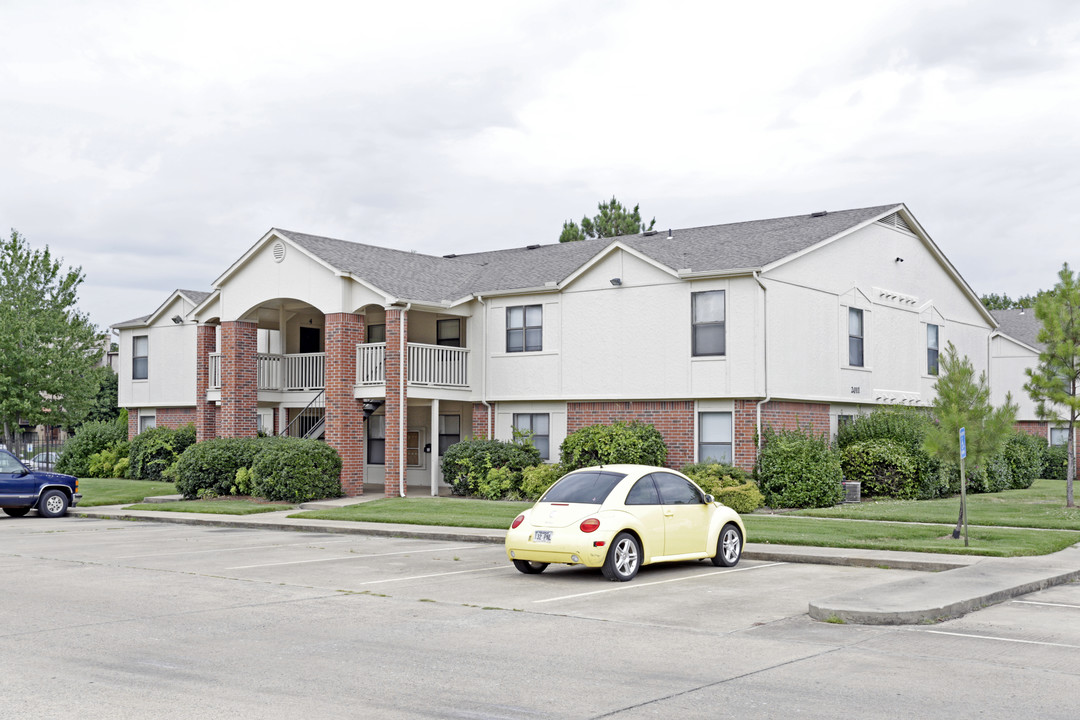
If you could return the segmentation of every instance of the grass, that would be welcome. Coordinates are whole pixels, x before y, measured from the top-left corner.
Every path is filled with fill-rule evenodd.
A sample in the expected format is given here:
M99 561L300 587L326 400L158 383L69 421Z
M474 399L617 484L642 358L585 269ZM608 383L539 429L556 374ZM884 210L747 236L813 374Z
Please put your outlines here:
M304 511L288 516L297 518L356 521L498 529L506 530L515 517L534 503L528 502L498 502L457 498L385 498L351 506L329 510Z
M899 522L862 522L781 515L743 515L749 542L811 546L978 555L1004 557L1047 554L1061 550L1080 541L1080 532L990 527L969 527L969 547L964 546L963 539L955 540L950 536L954 525L929 525Z
M77 507L84 507L136 503L142 502L146 497L177 494L174 483L151 481L121 479L79 478L79 492L84 496Z
M1080 530L1080 508L1065 508L1065 482L1045 479L1035 481L1031 488L1020 490L1010 490L989 494L967 495L968 525L982 525L1074 530ZM784 514L820 517L908 522L950 523L955 525L959 512L959 496L949 498L918 501L883 500L841 505L828 508L793 511Z
M246 515L294 509L295 505L289 504L274 504L256 500L235 498L227 499L198 500L158 503L134 504L123 509L159 511L237 515Z

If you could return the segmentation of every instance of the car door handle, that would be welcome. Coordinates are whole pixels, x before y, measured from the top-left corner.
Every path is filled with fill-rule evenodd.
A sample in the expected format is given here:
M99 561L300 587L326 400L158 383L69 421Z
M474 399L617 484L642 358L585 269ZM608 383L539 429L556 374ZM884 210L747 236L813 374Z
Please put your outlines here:
M674 516L674 512L672 511L666 511L665 510L664 515L668 517L672 517Z

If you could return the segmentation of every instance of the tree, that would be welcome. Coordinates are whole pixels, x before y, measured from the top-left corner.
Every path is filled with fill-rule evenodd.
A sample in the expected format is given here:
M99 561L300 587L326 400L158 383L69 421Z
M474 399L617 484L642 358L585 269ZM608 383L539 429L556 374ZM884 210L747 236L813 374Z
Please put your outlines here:
M1024 387L1037 406L1037 415L1044 420L1060 420L1064 417L1068 423L1068 460L1066 476L1066 507L1074 507L1073 483L1076 473L1075 427L1080 415L1080 303L1080 284L1066 262L1058 273L1059 281L1052 290L1042 295L1035 306L1035 314L1042 324L1037 340L1045 346L1045 350L1040 352L1038 366L1025 370L1029 379Z
M53 258L49 250L32 250L24 238L12 229L10 239L0 242L0 422L5 442L12 442L19 420L35 425L40 424L72 426L81 422L100 386L89 376L101 354L101 338L87 316L76 310L77 291L84 278L81 268L61 269L61 261Z
M111 367L105 366L100 366L92 369L87 376L87 382L96 383L97 391L93 398L83 422L96 421L109 421L119 417L120 411L118 404L118 377Z
M572 220L565 221L559 241L564 242L583 240L587 238L603 238L634 234L652 230L656 221L654 217L647 226L642 221L639 209L640 205L635 205L632 211L628 210L613 196L610 202L598 202L598 214L591 218L583 216L580 226Z
M981 302L987 310L1022 309L1035 307L1039 298L1052 291L1043 290L1039 290L1035 296L1029 295L1021 296L1014 300L1005 293L999 295L995 293L980 296Z
M934 387L936 394L932 410L936 423L927 430L924 446L927 452L945 462L954 462L960 459L959 429L965 427L966 463L972 471L981 467L993 456L1000 452L1013 427L1018 407L1007 393L1004 405L995 409L990 402L990 388L984 370L976 382L974 369L968 357L959 355L953 343L949 342L939 364L939 375ZM954 537L959 537L958 531L964 520L962 509Z

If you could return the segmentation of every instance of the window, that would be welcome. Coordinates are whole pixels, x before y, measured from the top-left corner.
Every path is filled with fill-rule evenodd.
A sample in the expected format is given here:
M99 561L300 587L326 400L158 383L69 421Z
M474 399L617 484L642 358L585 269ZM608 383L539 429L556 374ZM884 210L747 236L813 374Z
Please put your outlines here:
M439 415L439 422L438 454L442 457L450 446L460 442L460 415Z
M626 505L659 505L660 501L658 493L651 475L646 475L635 483L627 495L625 502Z
M421 466L420 457L420 431L410 430L406 434L406 465L414 467Z
M842 429L847 426L851 425L854 421L854 415L839 414L837 417L837 424L838 430Z
M148 336L133 336L132 371L132 379L140 380L148 378Z
M506 352L529 352L542 350L542 305L537 305L508 307L506 325L507 329L506 342Z
M1052 427L1050 430L1049 441L1051 446L1066 446L1068 443L1068 428L1056 428Z
M692 292L692 356L722 356L726 354L725 322L725 291Z
M460 319L445 319L437 321L437 345L453 347L461 347L460 323Z
M383 343L386 341L385 324L375 324L373 325L369 325L366 330L366 342L371 343Z
M699 417L699 427L698 462L717 462L725 464L733 464L732 437L732 414L728 412L700 412Z
M544 413L530 414L524 414L514 413L513 418L513 425L516 430L526 433L531 433L531 442L539 451L542 459L549 460L549 441L550 437L549 426L549 415Z
M669 473L658 472L651 474L658 488L661 499L662 505L702 504L704 499L699 492L691 483L680 477Z
M370 464L385 464L385 415L372 415L367 421L368 440L367 455L367 462Z
M549 489L541 499L541 502L579 503L597 505L602 504L611 491L626 475L621 472L595 471L578 471L565 476Z
M863 311L859 309L849 308L849 359L848 364L851 366L860 367L864 366L864 336Z
M148 410L139 410L138 421L138 432L141 433L148 429L156 427L156 412L153 408Z
M939 345L939 326L934 324L927 324L927 374L937 376L939 371L938 367Z

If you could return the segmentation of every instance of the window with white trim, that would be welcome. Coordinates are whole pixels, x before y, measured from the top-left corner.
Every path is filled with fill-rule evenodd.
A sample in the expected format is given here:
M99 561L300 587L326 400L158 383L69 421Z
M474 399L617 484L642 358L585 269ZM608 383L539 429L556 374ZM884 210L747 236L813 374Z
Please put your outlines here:
M506 352L530 352L542 350L542 305L537 305L507 307L506 318Z
M864 317L863 310L854 308L849 308L849 356L848 365L855 367L860 367L864 366Z
M366 327L366 342L371 343L382 343L386 341L386 328L385 324L373 324Z
M698 463L715 462L726 464L733 464L732 424L732 412L699 412L698 417Z
M144 335L133 336L132 369L132 379L141 380L148 379L148 336Z
M385 424L386 419L385 415L372 415L366 420L368 438L367 447L367 464L385 464Z
M513 418L513 427L519 431L530 433L532 444L539 450L541 458L545 460L549 459L550 439L550 430L549 415L545 413L514 413Z
M438 453L440 456L444 455L449 447L460 442L460 415L439 415L438 446Z
M461 340L460 319L455 318L451 319L441 319L436 322L437 336L436 344L441 346L456 347L461 347Z
M939 374L939 326L935 324L927 324L927 374L935 376Z
M692 355L696 357L701 356L726 356L726 307L725 290L692 293Z
M138 417L138 432L141 433L145 430L156 427L156 409L140 409Z
M1049 433L1049 442L1051 446L1066 446L1068 443L1068 428L1062 427L1051 427Z

